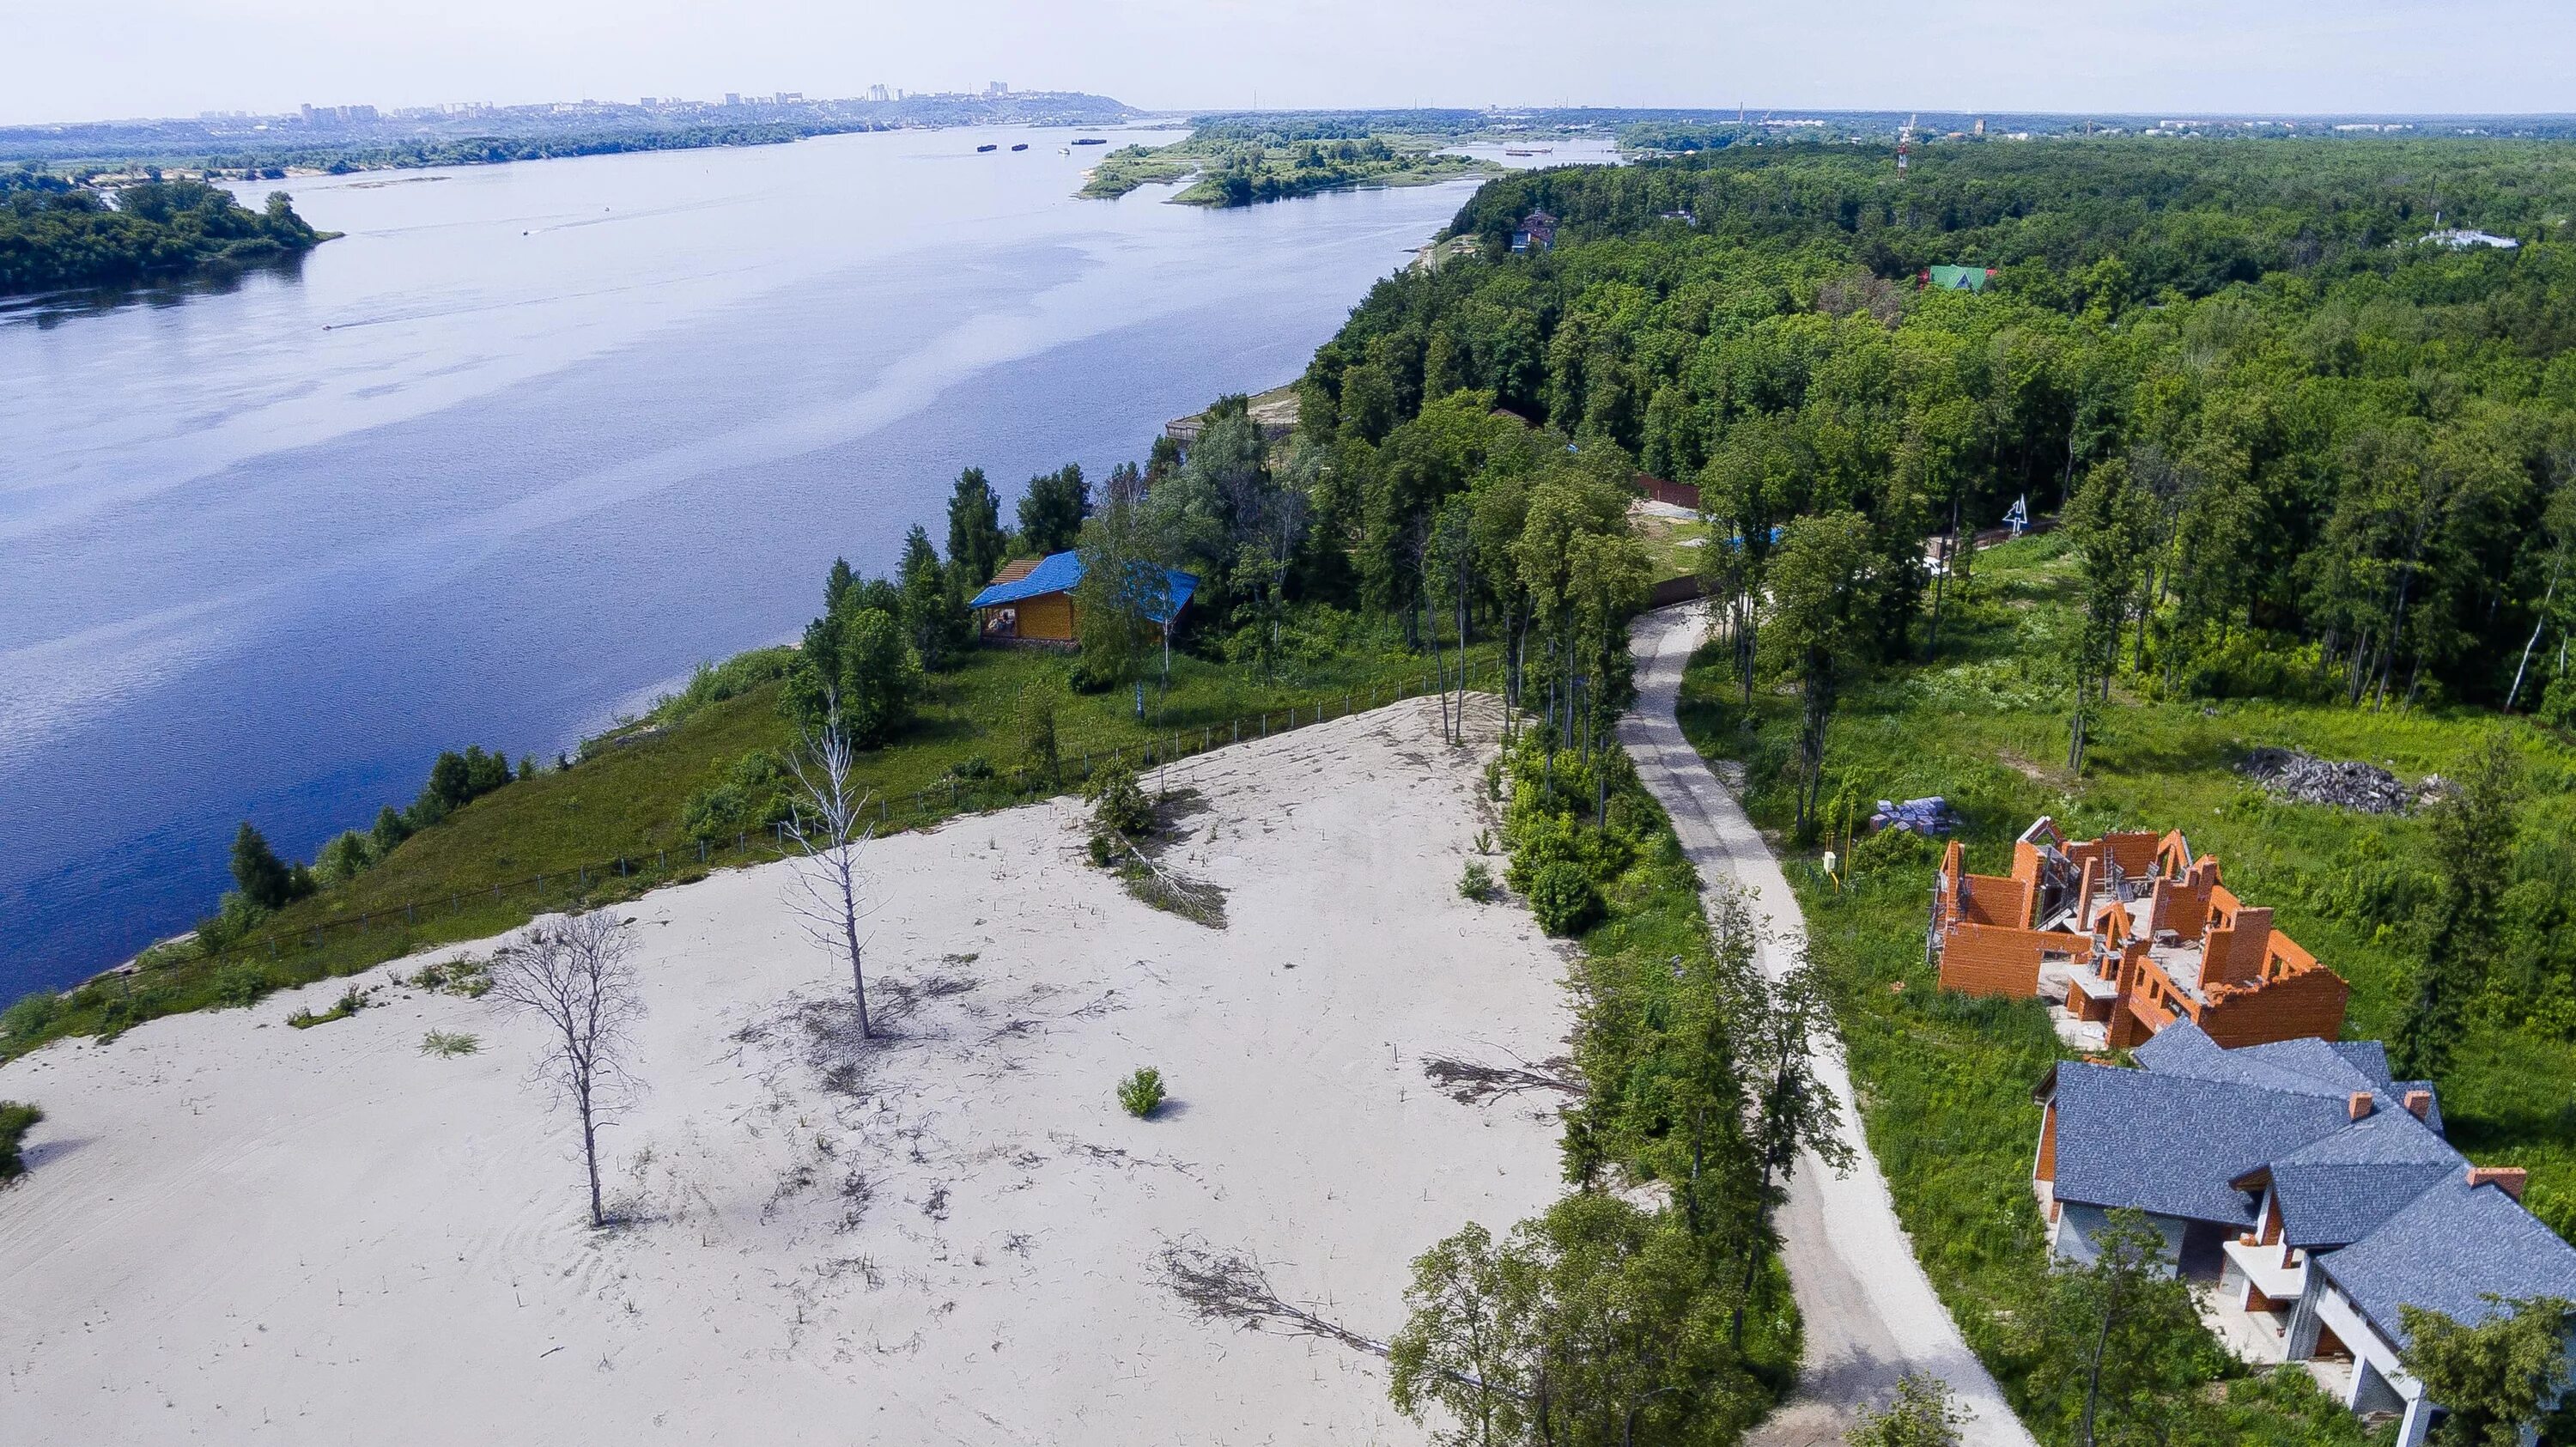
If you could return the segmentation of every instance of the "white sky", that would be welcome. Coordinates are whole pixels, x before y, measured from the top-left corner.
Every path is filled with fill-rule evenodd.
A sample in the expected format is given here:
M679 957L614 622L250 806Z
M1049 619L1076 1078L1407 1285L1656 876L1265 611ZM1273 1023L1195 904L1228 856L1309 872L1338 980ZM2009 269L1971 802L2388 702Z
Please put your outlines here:
M14 57L0 86L0 123L194 114L205 109L280 111L308 103L520 102L801 91L811 97L851 95L876 82L917 90L961 89L1002 78L1016 87L1093 90L1143 107L1572 104L2195 113L2576 112L2576 5L2567 0L1966 0L1948 5L1876 0L1478 0L372 0L0 0L0 32Z

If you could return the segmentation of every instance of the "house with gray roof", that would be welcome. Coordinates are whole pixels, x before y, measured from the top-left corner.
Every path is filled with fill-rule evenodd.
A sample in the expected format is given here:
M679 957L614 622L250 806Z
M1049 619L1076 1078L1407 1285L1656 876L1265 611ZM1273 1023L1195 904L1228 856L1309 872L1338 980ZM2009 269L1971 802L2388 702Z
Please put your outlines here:
M2411 1304L2473 1324L2526 1297L2576 1298L2576 1251L2520 1205L2524 1171L2473 1166L2444 1138L2438 1094L2430 1082L2393 1080L2379 1043L2301 1039L2224 1049L2190 1021L2180 1019L2133 1050L2134 1069L2076 1060L2060 1064L2033 1094L2044 1110L2033 1180L2059 1257L2089 1262L2112 1210L2139 1210L2162 1235L2176 1272L2206 1285L2225 1340L2254 1360L2305 1363L2356 1412L2402 1416L2398 1447L2419 1447L2441 1410L2399 1360L2409 1340L2400 1308Z

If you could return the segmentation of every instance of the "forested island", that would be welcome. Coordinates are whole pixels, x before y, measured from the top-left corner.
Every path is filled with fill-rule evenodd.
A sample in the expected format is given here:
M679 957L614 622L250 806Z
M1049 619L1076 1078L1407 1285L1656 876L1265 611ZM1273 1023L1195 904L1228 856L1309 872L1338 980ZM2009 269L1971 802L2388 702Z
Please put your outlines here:
M1450 135L1373 130L1373 118L1325 116L1220 117L1201 120L1186 139L1162 147L1130 145L1109 154L1079 193L1094 199L1116 199L1146 184L1193 181L1171 198L1175 203L1215 207L1236 207L1363 185L1419 185L1496 170L1492 163L1442 151Z
M152 180L108 191L24 168L0 172L0 295L129 283L155 277L183 275L210 265L251 263L305 252L329 238L298 217L286 192L271 192L262 210L252 211L225 189L194 180Z

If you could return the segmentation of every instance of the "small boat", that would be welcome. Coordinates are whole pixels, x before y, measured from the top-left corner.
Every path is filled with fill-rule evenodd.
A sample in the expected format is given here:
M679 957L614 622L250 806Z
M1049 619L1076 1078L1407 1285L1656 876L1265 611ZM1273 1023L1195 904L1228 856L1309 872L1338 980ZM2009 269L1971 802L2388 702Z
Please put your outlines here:
M1105 138L1078 138L1071 143L1076 146L1095 146L1108 144Z
M1014 152L1026 152L1029 148L1028 143L1016 143L1009 148Z
M998 144L987 143L980 145L976 148L978 154L991 153L998 150Z

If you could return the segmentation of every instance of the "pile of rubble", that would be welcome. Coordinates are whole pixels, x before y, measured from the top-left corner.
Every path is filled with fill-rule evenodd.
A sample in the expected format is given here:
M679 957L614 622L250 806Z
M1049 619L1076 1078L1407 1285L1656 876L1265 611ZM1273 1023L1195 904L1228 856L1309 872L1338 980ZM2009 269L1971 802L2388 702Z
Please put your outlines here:
M2334 806L2374 814L2406 813L2429 796L2439 786L2439 779L2428 779L2421 790L2412 789L2388 770L2358 762L2321 759L2302 750L2266 746L2252 750L2236 768L2276 798Z

